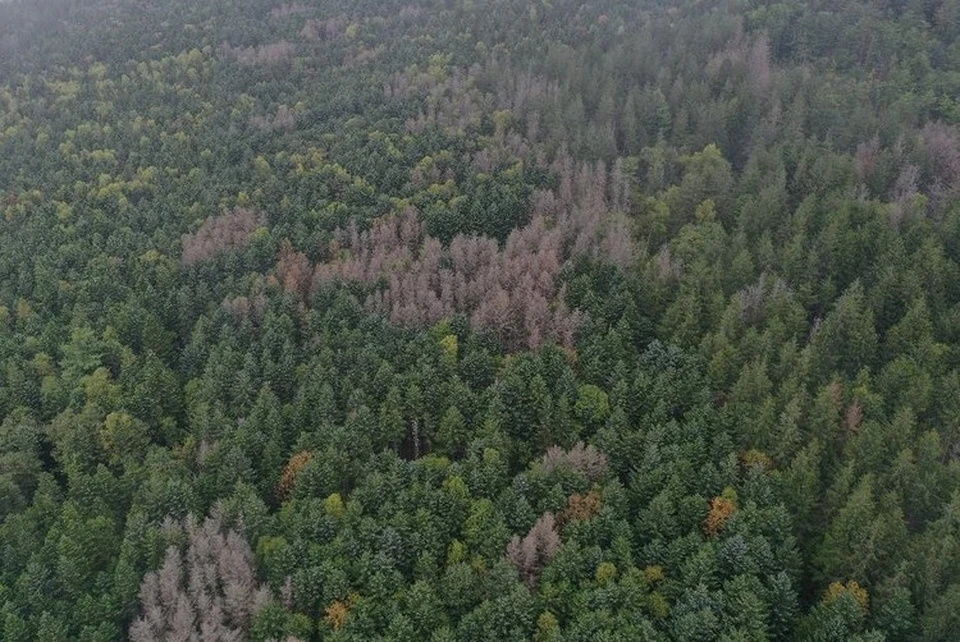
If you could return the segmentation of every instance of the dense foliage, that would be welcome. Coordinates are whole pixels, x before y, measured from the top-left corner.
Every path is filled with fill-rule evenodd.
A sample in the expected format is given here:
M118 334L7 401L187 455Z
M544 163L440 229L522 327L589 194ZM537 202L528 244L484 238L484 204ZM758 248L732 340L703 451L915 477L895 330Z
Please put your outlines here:
M960 632L960 0L636 0L298 0L14 0L0 4L0 641L225 640L432 641L948 641Z

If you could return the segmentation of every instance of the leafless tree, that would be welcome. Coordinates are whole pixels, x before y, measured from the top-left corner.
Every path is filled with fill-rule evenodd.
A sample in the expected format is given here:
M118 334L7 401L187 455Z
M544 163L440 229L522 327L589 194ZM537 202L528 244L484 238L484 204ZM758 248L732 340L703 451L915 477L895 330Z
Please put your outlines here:
M209 517L201 524L191 516L178 525L168 524L167 529L185 531L188 541L186 552L170 546L160 569L147 574L140 588L141 612L129 629L131 642L239 642L245 639L253 618L270 599L269 589L257 582L253 555L247 542L234 530L225 530L218 516Z
M941 122L933 122L925 125L921 132L921 137L925 154L930 167L932 184L929 189L931 205L935 207L939 204L952 201L960 191L960 132L956 128Z
M208 217L195 233L184 235L182 242L183 246L182 261L185 265L192 265L209 259L220 253L239 248L244 247L255 230L263 224L262 218L252 210L238 207L221 215Z
M858 146L855 155L855 167L857 175L861 182L869 181L873 175L876 169L876 165L881 146L880 141L878 136L874 136L870 141L861 143Z
M747 60L747 72L751 85L757 93L763 95L768 92L772 83L772 71L770 45L770 40L766 34L762 34L753 44L750 49Z
M353 224L336 232L327 253L330 259L313 267L312 291L337 280L375 285L384 281L386 288L370 294L365 303L369 311L386 315L396 324L411 327L429 326L456 313L467 314L475 328L496 332L508 350L535 348L550 340L570 346L582 315L566 306L560 281L561 268L581 255L626 268L633 263L635 250L625 213L627 198L622 168L615 167L611 183L602 163L577 165L562 151L551 166L561 177L558 191L539 191L533 197L530 222L512 232L501 248L494 239L473 235L456 235L445 249L438 240L426 234L417 209L410 207L401 213L384 217L363 233ZM295 286L288 285L291 272L302 275L307 266L305 257L287 251L282 254L276 273L289 292L304 287L298 275ZM607 195L608 184L616 207L611 211Z
M250 119L251 125L263 131L269 132L282 130L291 131L296 127L296 114L292 109L285 105L280 105L277 109L276 113L272 115L255 116Z
M544 470L549 473L560 467L567 467L582 473L589 479L594 481L600 478L607 469L607 456L592 445L586 445L582 442L577 442L568 452L557 446L551 446L541 460Z
M548 512L541 516L533 526L525 537L514 535L507 547L506 554L511 563L516 567L527 586L531 588L535 587L540 575L559 550L561 542L554 515Z
M224 54L235 59L241 65L265 65L274 64L289 59L294 52L294 46L285 40L280 42L248 47L235 47L225 43L222 49Z
M272 9L270 13L271 18L278 19L282 19L291 16L311 14L311 9L308 7L298 2L291 2L289 3L285 3Z

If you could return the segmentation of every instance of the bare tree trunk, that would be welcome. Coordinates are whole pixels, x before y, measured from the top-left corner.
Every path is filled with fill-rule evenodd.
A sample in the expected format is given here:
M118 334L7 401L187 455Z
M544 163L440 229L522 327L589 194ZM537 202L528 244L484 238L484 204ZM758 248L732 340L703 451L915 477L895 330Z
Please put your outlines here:
M420 443L419 424L417 419L413 420L412 434L413 450L414 460L419 459L420 455Z

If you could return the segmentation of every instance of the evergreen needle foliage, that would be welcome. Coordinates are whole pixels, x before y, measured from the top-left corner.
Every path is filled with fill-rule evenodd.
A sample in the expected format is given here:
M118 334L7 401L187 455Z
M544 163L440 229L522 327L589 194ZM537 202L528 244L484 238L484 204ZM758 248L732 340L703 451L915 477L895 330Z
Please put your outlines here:
M953 642L960 634L960 0L84 0L0 0L0 642L238 641L377 642Z

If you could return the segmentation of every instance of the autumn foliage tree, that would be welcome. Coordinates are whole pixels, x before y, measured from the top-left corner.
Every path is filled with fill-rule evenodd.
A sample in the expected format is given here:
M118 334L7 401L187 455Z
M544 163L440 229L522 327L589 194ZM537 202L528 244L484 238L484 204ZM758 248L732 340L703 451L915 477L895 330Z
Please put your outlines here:
M293 455L289 460L282 472L278 485L278 495L282 498L288 497L294 486L297 475L300 471L313 457L313 452L305 450Z
M559 522L563 524L579 521L585 521L594 517L599 511L602 505L602 499L599 493L595 489L583 494L576 494L572 495L568 498L567 505L559 516Z
M710 503L708 514L704 522L704 532L710 537L715 537L723 527L736 510L736 506L735 502L731 497L722 495L713 498Z

